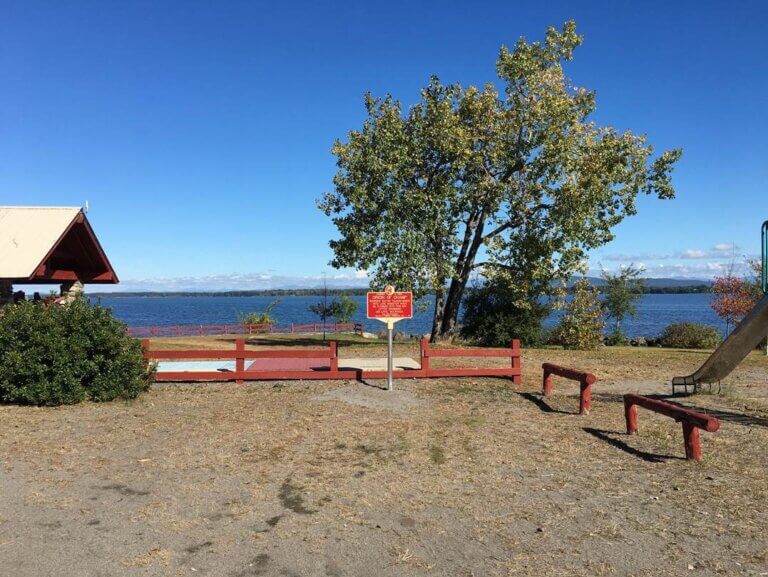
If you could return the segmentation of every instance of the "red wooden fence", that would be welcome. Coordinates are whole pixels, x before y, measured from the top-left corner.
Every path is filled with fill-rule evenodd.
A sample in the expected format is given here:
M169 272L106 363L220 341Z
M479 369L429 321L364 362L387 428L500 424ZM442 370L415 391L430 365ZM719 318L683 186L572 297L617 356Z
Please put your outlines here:
M637 412L637 406L641 406L652 411L668 416L682 423L686 455L686 459L698 460L702 457L698 429L702 428L707 431L714 432L719 429L719 421L714 417L692 411L673 404L632 393L624 394L625 417L628 435L638 433Z
M543 392L544 396L549 396L552 388L552 375L556 375L571 380L580 382L580 415L589 414L591 407L591 386L597 380L594 374L565 367L549 363L543 363Z
M421 370L426 372L425 376L437 377L486 376L511 377L515 385L520 385L522 376L521 365L521 354L520 341L516 339L512 340L509 348L446 349L435 349L431 348L429 340L425 338L421 340ZM488 368L444 368L433 369L430 365L430 358L447 358L450 357L489 358L510 358L510 367ZM469 375L466 371L473 371Z
M312 323L299 325L295 324L281 326L268 323L233 323L229 324L205 325L140 326L127 327L127 335L137 338L180 336L208 336L229 334L233 335L242 334L283 334L318 333L327 332L332 333L353 332L357 334L362 334L364 330L363 323Z
M245 350L245 339L237 338L235 350L152 350L148 339L142 340L146 362L162 360L235 360L236 366L235 371L190 371L158 372L154 379L158 381L221 381L319 379L373 379L386 378L387 370L364 370L344 367L338 356L337 343L332 341L325 349L287 349ZM512 341L510 348L486 349L433 349L426 338L420 342L421 356L421 365L419 369L404 369L392 371L395 378L470 377L511 377L514 384L520 384L522 372L520 343L516 340ZM440 357L458 357L479 358L498 357L511 359L509 367L487 368L461 367L451 368L431 368L430 359ZM269 370L244 368L247 359L327 359L327 366L308 369L281 368Z

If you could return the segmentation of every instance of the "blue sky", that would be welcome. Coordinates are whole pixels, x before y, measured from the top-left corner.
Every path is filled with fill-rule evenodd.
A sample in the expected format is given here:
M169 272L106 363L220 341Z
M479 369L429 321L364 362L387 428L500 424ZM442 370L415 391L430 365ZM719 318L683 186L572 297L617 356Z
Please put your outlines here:
M590 255L591 268L613 268L631 262L644 264L651 276L706 278L722 270L724 262L759 252L759 226L768 216L768 81L767 2L387 2L46 2L0 0L0 204L92 205L89 217L123 282L122 288L259 288L264 286L316 284L323 271L340 284L360 282L360 273L328 269L334 226L315 208L315 199L330 188L335 167L330 145L363 122L363 92L389 93L411 105L431 74L467 85L496 81L494 65L500 44L512 45L520 37L541 38L547 26L573 18L586 39L567 70L574 83L597 91L597 122L646 133L659 150L678 146L686 150L673 178L679 194L673 201L640 200L639 214L616 228L617 240Z

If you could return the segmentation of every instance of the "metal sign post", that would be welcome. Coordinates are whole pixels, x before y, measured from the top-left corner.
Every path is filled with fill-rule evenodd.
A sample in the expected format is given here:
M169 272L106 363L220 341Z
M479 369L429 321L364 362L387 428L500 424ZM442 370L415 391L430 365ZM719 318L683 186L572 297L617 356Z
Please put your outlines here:
M389 392L393 390L393 370L394 366L393 347L393 335L394 323L400 320L412 317L412 292L396 292L393 286L387 286L384 292L367 292L367 317L386 323L387 329L387 384Z
M393 334L394 322L388 322L387 325L388 348L387 363L387 382L389 391L393 391Z

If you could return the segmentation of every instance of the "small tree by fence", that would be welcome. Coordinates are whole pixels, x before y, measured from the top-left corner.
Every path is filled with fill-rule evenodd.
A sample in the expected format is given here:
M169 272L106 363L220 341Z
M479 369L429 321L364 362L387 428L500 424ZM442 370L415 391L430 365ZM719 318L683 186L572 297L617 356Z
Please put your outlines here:
M243 324L248 325L273 325L277 323L277 319L272 316L272 312L281 299L280 297L274 300L261 312L240 313L238 316L238 320Z
M760 279L760 271L761 263L755 261L748 263L754 274L751 278L738 277L730 271L724 276L716 277L712 290L715 297L711 305L716 314L725 321L727 334L750 312L762 295L762 291Z
M357 311L359 307L358 303L347 295L343 294L341 297L334 299L331 304L331 316L337 320L338 322L345 323L350 321Z
M630 265L623 268L617 273L602 272L601 276L605 284L604 291L604 298L601 305L607 319L611 320L615 323L609 337L609 344L617 345L626 344L627 339L620 326L627 315L634 318L637 314L635 303L641 298L644 281L640 276L643 269Z
M569 349L590 350L598 347L602 341L604 322L601 308L598 302L599 290L592 286L585 277L575 282L573 298L563 304L564 314L556 331L555 340L565 348Z

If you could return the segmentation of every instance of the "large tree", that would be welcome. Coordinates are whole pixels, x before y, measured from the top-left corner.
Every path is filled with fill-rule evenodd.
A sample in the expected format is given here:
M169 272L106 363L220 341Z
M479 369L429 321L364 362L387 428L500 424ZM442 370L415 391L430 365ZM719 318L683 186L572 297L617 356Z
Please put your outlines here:
M641 193L673 198L669 172L681 153L675 149L656 156L644 136L597 125L587 119L595 108L595 92L572 86L562 68L582 41L572 21L559 30L550 27L543 42L519 40L512 51L502 46L497 63L498 76L505 85L501 95L490 83L481 89L442 84L435 76L421 92L421 100L407 111L392 97L365 96L367 116L361 129L349 132L347 142L336 141L333 149L338 165L333 192L325 193L318 206L332 218L342 237L330 242L335 256L331 265L368 270L376 287L388 283L419 294L435 293L432 340L455 331L462 294L472 273L507 276L512 286L519 287L521 301L530 298L532 286L545 293L553 280L567 278L582 266L587 251L613 239L611 228L636 211L636 197Z

